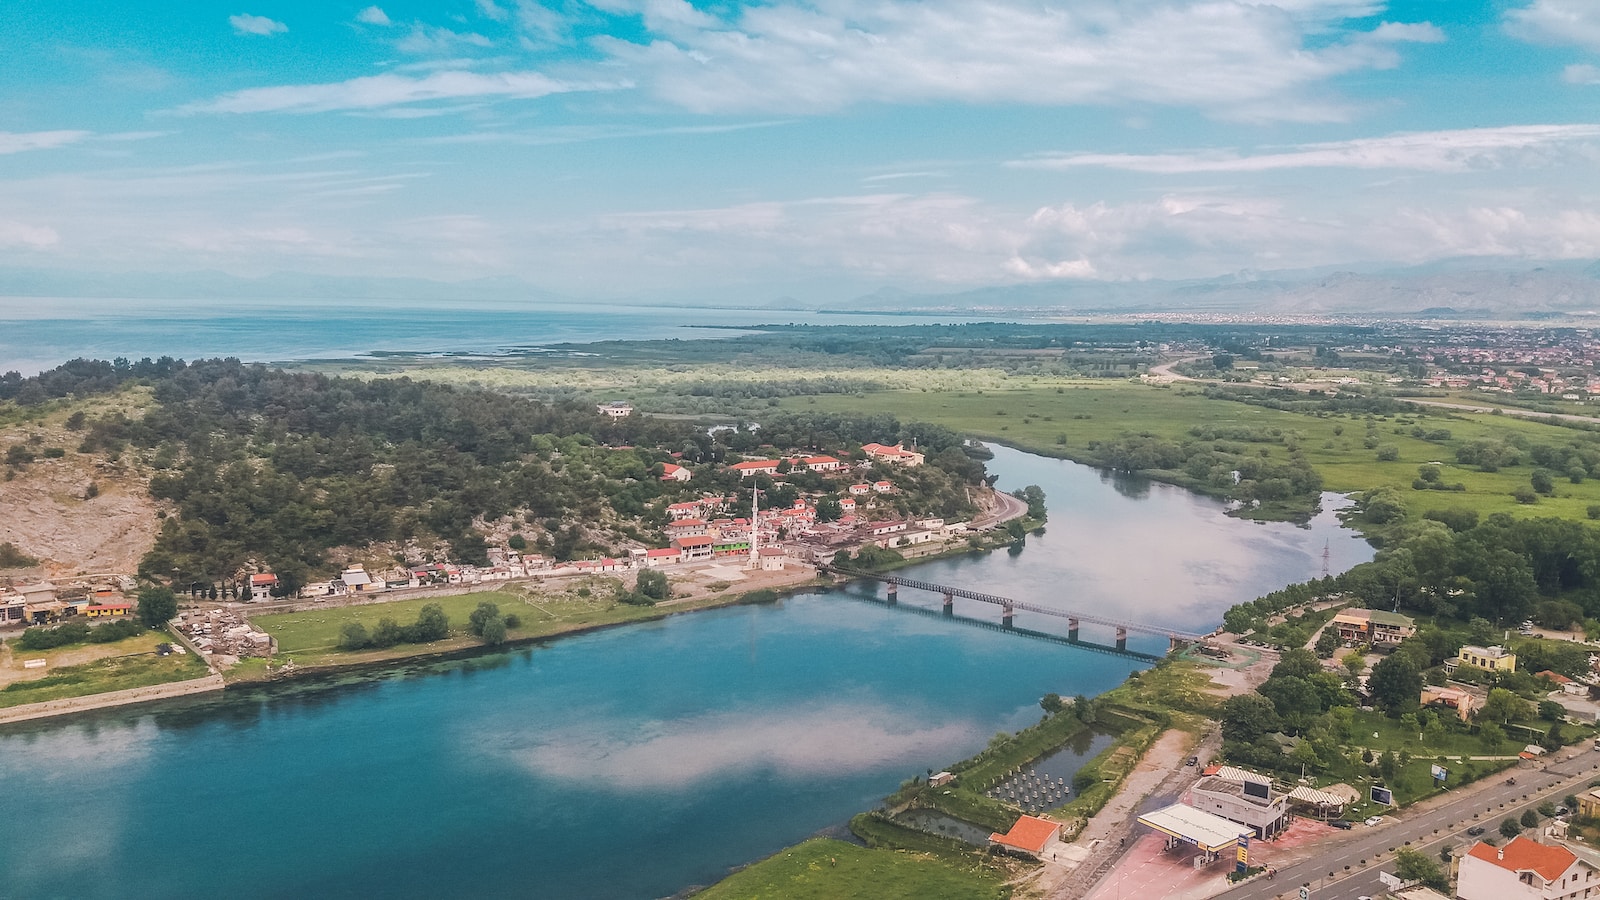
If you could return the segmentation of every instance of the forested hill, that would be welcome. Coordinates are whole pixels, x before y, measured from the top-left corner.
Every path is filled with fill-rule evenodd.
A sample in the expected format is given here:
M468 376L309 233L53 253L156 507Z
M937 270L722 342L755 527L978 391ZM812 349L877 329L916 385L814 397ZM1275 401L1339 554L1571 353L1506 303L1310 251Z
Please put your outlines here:
M720 460L729 449L690 423L639 416L610 420L587 405L551 403L403 378L366 380L285 371L228 360L181 361L165 359L135 363L76 360L36 377L0 380L0 399L34 411L142 383L153 392L154 404L141 416L70 417L66 424L84 433L79 452L133 455L151 467L150 492L177 511L163 521L155 547L143 560L139 574L176 583L223 581L249 563L269 567L291 586L340 563L329 551L391 541L447 546L451 560L483 562L486 532L525 534L530 545L561 558L613 551L628 541L657 542L665 503L739 485L738 474L703 465L690 485L658 480L659 465L679 452L687 463ZM882 416L785 423L778 431L810 440L796 449L838 450L845 442L915 439L933 454L961 445L960 437L944 429L908 426ZM929 467L925 495L904 498L913 508L943 504L983 478L983 466L958 452Z

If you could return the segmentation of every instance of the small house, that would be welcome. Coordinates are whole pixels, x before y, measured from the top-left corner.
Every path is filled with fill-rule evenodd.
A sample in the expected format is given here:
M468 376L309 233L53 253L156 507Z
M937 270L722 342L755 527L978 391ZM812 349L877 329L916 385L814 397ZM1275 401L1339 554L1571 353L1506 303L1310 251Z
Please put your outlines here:
M692 472L687 468L680 465L669 463L663 464L663 473L659 479L663 481L686 482L692 480Z

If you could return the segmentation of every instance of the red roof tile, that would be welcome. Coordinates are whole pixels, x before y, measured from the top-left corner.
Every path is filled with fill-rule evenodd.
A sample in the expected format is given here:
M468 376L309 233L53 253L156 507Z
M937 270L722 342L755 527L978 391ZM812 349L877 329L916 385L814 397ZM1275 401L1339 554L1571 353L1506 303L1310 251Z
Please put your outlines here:
M989 837L991 841L1036 854L1042 852L1044 846L1058 834L1059 824L1046 819L1022 815L1005 835L994 833Z
M1566 848L1541 844L1519 835L1510 842L1501 850L1479 841L1468 851L1471 856L1513 872L1534 871L1547 882L1559 879L1578 858Z

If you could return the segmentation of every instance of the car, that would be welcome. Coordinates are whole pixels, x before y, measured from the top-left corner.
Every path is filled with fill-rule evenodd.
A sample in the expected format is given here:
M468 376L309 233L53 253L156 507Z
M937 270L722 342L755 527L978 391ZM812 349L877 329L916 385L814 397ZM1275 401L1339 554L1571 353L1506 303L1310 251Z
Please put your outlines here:
M1367 826L1376 826L1382 823L1384 817L1378 816L1374 816L1365 820L1364 823Z
M1466 833L1470 836L1476 837L1485 833L1486 829L1482 826L1474 826L1469 828Z
M1189 756L1185 762L1185 766L1198 766L1198 756Z
M1353 826L1350 821L1341 819L1336 819L1334 820L1330 820L1327 824L1335 828L1346 830L1350 830Z

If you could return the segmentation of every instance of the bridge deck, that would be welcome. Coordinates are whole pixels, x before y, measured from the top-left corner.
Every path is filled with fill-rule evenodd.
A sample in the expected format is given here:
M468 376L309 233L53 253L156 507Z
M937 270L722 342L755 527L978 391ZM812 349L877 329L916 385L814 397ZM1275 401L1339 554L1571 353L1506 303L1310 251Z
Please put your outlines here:
M838 566L821 566L820 569L848 576L871 579L890 584L914 588L987 603L1009 609L1125 629L1130 632L1193 641L1201 640L1203 635L1170 628L1120 620L1098 615L1041 606L996 595L889 574L875 573Z

